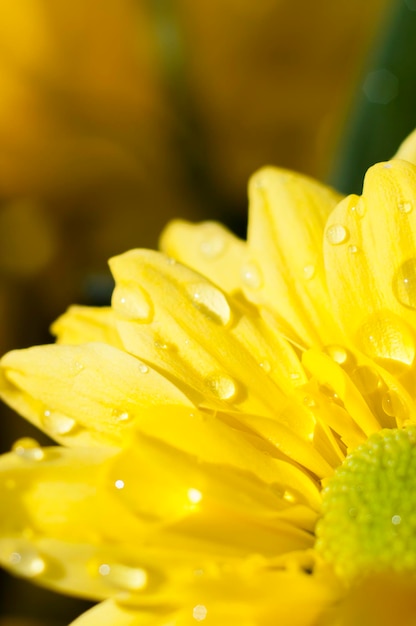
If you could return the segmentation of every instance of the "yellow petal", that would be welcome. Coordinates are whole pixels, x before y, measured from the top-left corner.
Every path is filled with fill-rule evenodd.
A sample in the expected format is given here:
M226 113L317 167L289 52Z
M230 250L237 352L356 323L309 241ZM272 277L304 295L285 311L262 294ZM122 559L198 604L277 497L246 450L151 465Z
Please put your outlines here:
M360 350L368 356L391 371L398 373L413 365L415 357L416 301L416 166L404 161L395 160L370 168L365 178L362 198L351 196L342 201L331 214L327 224L324 250L328 284L331 294L335 313L342 324L345 332Z
M171 612L137 610L127 606L123 606L111 599L97 605L82 615L70 624L70 626L173 626L173 616Z
M173 385L156 371L134 357L114 347L99 342L77 346L56 345L42 346L8 353L0 360L0 396L33 423L55 439L67 445L93 445L99 444L120 445L131 426L140 418L142 412L160 411L162 407L168 413L174 411L176 406L193 407L192 403Z
M257 317L246 311L217 287L192 270L153 251L134 250L111 260L110 265L116 281L116 288L113 295L113 306L119 317L117 328L127 351L143 359L168 376L196 403L219 408L237 407L255 414L276 414L276 409L285 399L285 392L306 379L298 358L289 344Z
M317 511L320 504L320 495L317 484L299 467L279 457L279 451L271 446L262 438L253 436L249 431L235 428L237 418L229 425L226 416L217 413L213 414L177 407L173 415L163 409L156 414L150 413L141 416L140 422L136 427L143 433L162 440L183 451L197 456L202 461L234 467L240 470L251 473L267 484L272 484L283 493L292 494L293 498ZM252 421L257 426L256 418Z
M92 598L106 598L120 592L132 592L157 598L160 593L170 593L171 587L189 577L198 564L227 562L237 564L253 553L271 557L311 548L313 539L311 532L317 515L305 505L286 498L274 485L267 485L248 473L220 465L205 463L190 455L182 453L151 438L140 436L132 447L115 455L114 450L102 448L89 449L41 448L27 440L16 443L14 452L0 458L0 498L8 514L0 519L0 563L13 572L53 588Z
M310 179L287 171L270 168L264 168L254 175L250 182L249 189L250 206L249 215L248 242L249 256L243 269L244 293L249 300L272 310L285 327L289 323L291 336L306 347L339 341L339 331L333 319L326 285L322 253L322 236L325 222L330 212L339 200L339 196L332 190Z
M328 412L329 424L348 445L356 445L365 441L364 434L368 436L380 429L380 425L376 418L370 410L364 399L352 382L349 376L331 359L326 355L316 350L311 350L303 354L303 362L305 366L316 378L319 384L332 390L342 402L347 414L344 413L337 423L331 422L333 407Z
M395 155L395 159L400 159L408 161L416 165L416 130L414 130L402 143L399 148Z
M172 592L166 598L166 606L154 606L152 610L148 605L135 604L134 598L119 601L109 600L95 607L73 622L71 626L158 626L193 626L197 622L205 621L216 626L267 626L274 624L297 626L316 626L335 602L337 597L329 588L312 576L296 572L273 571L257 567L248 562L245 567L237 570L229 568L224 571L196 570L194 576L187 581L186 587L175 585Z
M241 270L246 252L246 244L236 237L220 224L213 222L206 222L195 225L181 220L177 220L170 223L166 228L161 237L160 244L161 250L171 257L199 272L214 283L221 287L225 292L230 293L241 290Z
M58 318L51 326L51 331L57 338L57 343L72 344L79 344L89 342L103 342L118 347L123 347L116 329L114 313L111 308L107 307L98 308L78 306L71 306L68 311Z

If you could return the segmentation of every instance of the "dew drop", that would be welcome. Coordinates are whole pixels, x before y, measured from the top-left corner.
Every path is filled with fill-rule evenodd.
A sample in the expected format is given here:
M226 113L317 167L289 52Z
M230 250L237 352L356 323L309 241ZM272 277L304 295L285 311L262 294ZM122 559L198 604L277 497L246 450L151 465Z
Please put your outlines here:
M139 363L139 369L140 373L145 374L149 372L149 367L144 363Z
M8 559L10 566L16 574L26 577L33 578L38 576L44 572L46 568L46 561L33 549L29 548L25 548L14 551L10 554Z
M348 236L348 232L346 228L340 224L334 224L326 229L326 238L329 243L333 245L338 245L343 243L347 240Z
M13 444L12 448L13 452L21 458L30 461L39 461L44 459L45 453L44 451L36 440L27 437L19 439Z
M296 498L294 494L289 490L285 490L282 498L288 502L292 503L296 502Z
M187 292L194 306L208 317L208 318L221 325L227 325L231 319L232 313L226 297L220 290L207 283L201 283L197 284L192 284L187 286Z
M156 340L154 343L155 348L162 350L169 350L169 345L166 343L162 341Z
M326 353L330 356L333 361L340 365L344 365L347 361L349 357L347 350L343 347L338 345L330 345L325 348Z
M401 524L402 519L400 515L393 515L391 519L391 521L393 525L397 525Z
M399 212L404 214L408 214L412 211L413 207L412 203L409 201L403 201L398 204L398 208Z
M117 563L101 563L98 568L98 572L108 584L117 588L133 591L139 591L145 588L148 583L148 574L145 569L138 567L132 567Z
M141 287L136 284L120 284L115 287L112 298L112 307L118 314L127 319L147 322L151 320L153 313L152 305L148 294Z
M358 251L358 247L355 245L352 245L348 246L348 252L351 254L356 254Z
M115 487L119 490L124 489L125 485L124 481L122 479L118 479L114 482Z
M215 227L206 227L206 232L204 237L200 243L200 251L203 256L209 259L215 259L219 257L224 253L226 246L226 242L224 237L221 233L217 232Z
M270 373L272 368L270 362L266 360L264 360L260 362L259 365L266 374Z
M307 264L309 265L304 266L303 271L303 275L305 280L311 280L315 275L316 271L316 267L312 264Z
M416 258L411 258L400 265L393 278L393 291L397 299L402 305L412 309L416 309Z
M53 436L65 435L69 434L74 431L78 423L72 418L61 413L53 411L48 409L45 410L41 419L43 425L48 432Z
M382 409L388 416L396 418L396 420L402 424L408 416L408 412L406 407L403 401L400 396L396 391L392 390L388 390L382 397Z
M309 408L312 408L316 407L316 402L311 396L307 395L303 397L303 404Z
M207 386L212 392L215 396L222 400L231 400L236 395L237 391L236 385L234 381L229 377L224 375L218 374L219 375L214 375L207 378L206 383Z
M192 613L193 617L196 621L203 621L206 617L208 612L206 606L202 605L196 605L193 609Z
M258 289L263 285L263 280L260 268L254 263L248 263L242 267L241 274L242 281L245 286L251 289Z
M383 359L397 362L409 366L413 363L415 356L415 345L413 336L411 331L407 325L400 317L388 312L381 312L373 315L363 324L358 335L358 339L364 352L373 359Z
M115 409L112 412L112 416L115 422L118 423L125 424L131 422L133 418L129 412L121 410Z

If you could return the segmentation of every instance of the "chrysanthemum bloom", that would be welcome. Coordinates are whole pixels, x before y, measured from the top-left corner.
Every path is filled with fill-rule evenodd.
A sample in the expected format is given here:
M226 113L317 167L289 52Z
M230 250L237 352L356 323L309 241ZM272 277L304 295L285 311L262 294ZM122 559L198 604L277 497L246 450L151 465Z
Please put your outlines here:
M135 249L110 261L116 284L111 309L72 308L53 325L58 344L7 353L1 363L0 390L4 400L63 446L41 448L34 440L22 439L0 461L1 480L0 559L5 568L51 588L103 602L74 622L78 626L190 625L199 622L228 626L416 624L416 384L416 192L415 139L409 138L394 160L371 167L365 178L363 195L340 199L335 192L305 177L272 168L263 169L251 180L248 242L242 242L218 224L171 223L161 239L162 253Z

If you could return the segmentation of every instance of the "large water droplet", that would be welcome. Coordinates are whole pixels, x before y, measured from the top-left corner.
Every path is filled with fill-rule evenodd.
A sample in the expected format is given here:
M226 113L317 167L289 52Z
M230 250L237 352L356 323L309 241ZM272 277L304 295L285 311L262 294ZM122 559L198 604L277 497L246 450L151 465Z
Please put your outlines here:
M348 231L343 225L339 224L330 225L326 231L326 238L329 243L333 245L338 245L343 243L347 240L348 236Z
M150 298L146 291L136 284L125 284L121 283L115 287L112 298L112 306L115 311L124 318L143 322L147 322L151 320L153 314L153 310Z
M26 577L33 578L38 576L44 572L46 568L46 563L39 553L37 553L34 549L28 548L21 549L18 549L10 553L8 560L11 568L17 574Z
M65 435L69 434L74 431L78 423L72 418L61 413L53 411L48 409L44 411L41 420L43 425L48 432L53 436Z
M251 289L259 289L263 283L263 279L262 274L260 268L256 264L252 262L247 264L242 267L241 274L242 281L245 286Z
M221 325L227 325L231 319L232 313L226 297L220 290L207 283L199 283L197 284L191 284L187 286L187 292L194 306L212 320Z
M411 258L400 265L393 278L393 290L397 299L402 305L412 309L416 309L416 258Z
M13 444L12 449L20 458L30 461L39 461L43 459L45 455L44 451L41 447L37 441L28 437L19 439Z
M398 362L403 364L409 366L413 363L415 356L415 346L413 334L404 321L398 316L388 312L381 312L373 315L363 324L358 335L358 340L364 352L373 359L381 359Z
M115 587L131 591L139 591L145 588L148 583L148 574L145 569L138 567L131 567L123 564L115 563L101 563L98 568L98 572L108 584Z
M229 377L225 375L218 374L209 377L206 381L206 385L215 396L222 400L231 400L236 395L237 389L235 382Z

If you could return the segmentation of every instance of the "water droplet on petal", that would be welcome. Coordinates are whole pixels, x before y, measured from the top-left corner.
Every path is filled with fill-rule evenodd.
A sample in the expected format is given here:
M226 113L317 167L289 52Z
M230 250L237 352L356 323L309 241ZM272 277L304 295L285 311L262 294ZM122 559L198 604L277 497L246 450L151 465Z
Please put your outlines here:
M265 360L264 360L260 362L259 365L263 370L266 373L270 373L271 371L271 365L269 361Z
M159 349L166 350L168 350L168 345L169 344L158 341L155 341L154 344L155 347Z
M153 313L152 305L148 294L141 287L136 284L120 284L115 287L112 298L112 307L118 314L127 319L132 320L147 322L151 320Z
M251 289L258 289L263 285L263 280L260 268L254 263L248 263L242 267L241 274L242 281L245 286Z
M38 576L44 572L46 567L46 562L34 549L28 548L19 549L10 553L8 560L11 567L16 574L26 577L31 578Z
M193 617L196 621L203 621L206 617L208 612L206 606L202 605L196 605L193 609L192 613Z
M118 479L114 482L115 487L119 490L124 489L125 485L125 483L122 479Z
M400 213L406 214L410 213L412 211L413 207L412 203L409 201L403 201L398 204L398 209Z
M217 232L215 227L209 228L207 226L206 231L207 231L204 237L200 243L200 250L203 256L209 259L215 259L219 257L225 252L226 242L224 237L221 233Z
M145 569L138 567L133 567L117 563L102 563L98 568L98 572L109 585L122 589L132 591L139 591L145 588L148 583L148 575Z
M127 411L120 410L115 408L112 412L112 416L117 423L125 424L131 422L133 418L133 416Z
M338 245L343 243L347 240L348 236L348 231L343 225L339 224L332 224L326 231L326 238L329 243L333 245Z
M205 381L207 386L215 396L222 400L231 400L236 395L237 391L236 385L234 381L229 377L225 375L218 374L210 377Z
M408 412L406 407L401 397L396 391L392 390L388 390L382 397L382 409L388 416L393 417L401 424L408 416Z
M311 396L307 395L305 397L304 395L303 401L304 405L308 407L308 408L312 408L316 407L316 402Z
M187 291L194 306L212 320L217 323L223 325L227 325L231 319L232 313L226 297L220 290L208 283L201 283L197 284L192 284L187 286Z
M412 309L416 309L416 258L411 258L400 265L393 278L393 290L396 298L402 305Z
M358 335L358 339L364 352L373 359L381 359L399 362L405 365L409 366L413 363L416 349L412 332L405 322L399 317L388 312L380 312L370 317L362 327Z
M56 436L69 434L77 427L77 422L72 418L64 414L47 409L45 410L41 419L42 423L44 427L52 436Z
M349 357L347 350L343 347L338 345L328 345L325 349L326 353L330 356L332 360L340 365L344 365L347 361Z
M22 438L13 443L12 450L21 458L30 461L39 461L43 459L45 455L44 451L41 447L37 441L31 438Z
M356 254L358 251L358 247L355 245L352 245L348 246L348 252L351 254Z
M303 275L305 280L310 280L315 276L316 270L315 266L313 264L309 264L303 267Z
M149 372L149 367L144 363L140 362L139 365L139 369L140 373L145 374Z

